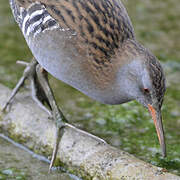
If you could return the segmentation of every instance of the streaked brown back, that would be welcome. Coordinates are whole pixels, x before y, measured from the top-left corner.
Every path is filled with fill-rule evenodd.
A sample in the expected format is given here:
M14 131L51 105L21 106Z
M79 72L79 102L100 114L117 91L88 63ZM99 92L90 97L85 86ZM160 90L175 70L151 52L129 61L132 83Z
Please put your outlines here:
M39 2L43 4L46 8L49 13L53 18L57 20L58 24L63 28L69 28L75 31L79 37L80 41L84 44L88 44L88 49L86 49L89 53L89 55L93 57L94 61L98 64L103 64L106 62L110 62L112 57L115 53L118 48L125 40L134 38L134 31L127 13L122 3L118 0L37 0L15 0L23 7L28 8L31 3L35 2Z

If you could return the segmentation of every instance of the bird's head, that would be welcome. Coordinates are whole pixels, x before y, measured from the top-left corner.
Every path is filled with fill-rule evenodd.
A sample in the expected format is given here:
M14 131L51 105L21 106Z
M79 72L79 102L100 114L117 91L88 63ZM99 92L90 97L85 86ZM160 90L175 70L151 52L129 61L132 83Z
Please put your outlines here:
M145 62L144 67L137 79L139 88L139 92L135 98L136 100L148 109L151 115L155 125L159 141L162 150L162 154L164 158L166 155L166 147L164 133L162 121L161 110L161 108L166 88L165 83L165 78L162 67L161 66L158 60L151 53L147 53L145 57Z
M147 60L146 65L146 73L145 71L143 75L142 73L142 85L141 89L142 93L142 97L136 99L138 101L146 107L147 107L151 115L155 125L157 134L162 151L162 154L164 158L166 155L166 147L164 133L162 121L161 111L161 107L163 102L164 95L166 88L165 82L165 78L162 67L161 66L157 59L153 55L149 54L146 56Z
M162 121L161 110L161 108L163 100L166 87L165 86L165 78L162 67L156 57L150 53L147 49L142 49L140 54L138 49L138 55L136 56L133 54L131 62L126 64L121 70L121 71L118 77L119 77L119 86L122 90L126 101L135 99L136 100L148 109L151 115L155 125L160 145L162 149L162 154L165 158L166 154L166 149L164 133Z

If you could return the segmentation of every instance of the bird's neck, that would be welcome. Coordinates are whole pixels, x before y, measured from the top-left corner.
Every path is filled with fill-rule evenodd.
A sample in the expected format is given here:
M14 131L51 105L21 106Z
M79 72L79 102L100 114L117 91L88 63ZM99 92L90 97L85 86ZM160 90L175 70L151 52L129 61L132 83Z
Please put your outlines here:
M147 52L147 49L143 46L137 41L135 40L137 39L129 39L125 41L118 50L116 54L116 58L117 62L115 62L119 65L118 69L119 68L125 65L130 63L136 59L140 59L142 60L146 59L144 57Z

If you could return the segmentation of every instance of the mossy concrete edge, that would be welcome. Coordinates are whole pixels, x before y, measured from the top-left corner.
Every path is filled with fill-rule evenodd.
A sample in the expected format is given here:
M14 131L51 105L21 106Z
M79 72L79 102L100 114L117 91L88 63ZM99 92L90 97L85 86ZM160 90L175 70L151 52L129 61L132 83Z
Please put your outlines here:
M76 128L68 124L64 131L59 147L58 155L61 165L65 167L68 171L86 179L101 180L118 180L123 179L164 180L180 180L180 177L163 171L163 169L142 161L127 153L111 146L101 140L97 137ZM8 112L4 113L0 112L0 129L3 133L37 153L45 155L47 157L51 155L55 138L55 132L56 128L51 118L42 110L41 110L31 98L29 92L25 92L18 94L12 103ZM8 88L0 84L0 108L1 110L4 103L5 103L11 92Z

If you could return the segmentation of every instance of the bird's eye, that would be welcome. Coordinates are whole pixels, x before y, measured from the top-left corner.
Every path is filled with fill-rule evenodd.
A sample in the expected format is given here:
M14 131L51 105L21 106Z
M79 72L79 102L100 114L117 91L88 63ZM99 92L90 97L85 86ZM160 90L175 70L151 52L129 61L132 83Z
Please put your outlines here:
M142 89L144 90L144 93L149 93L149 89L146 88Z

